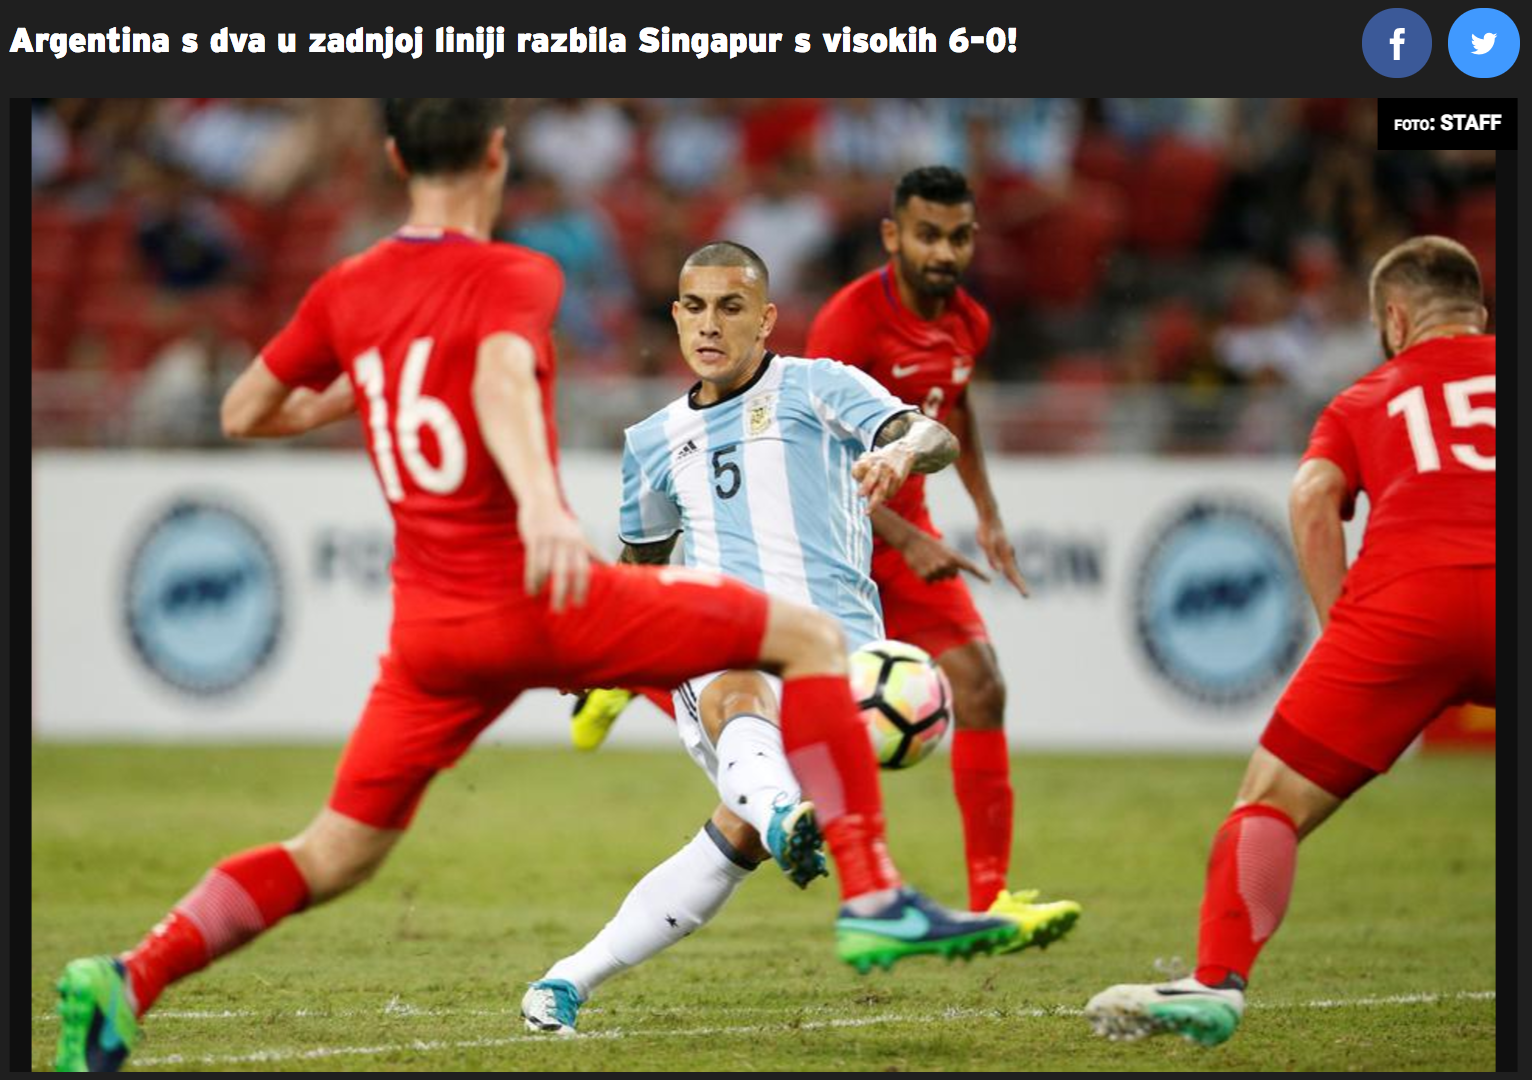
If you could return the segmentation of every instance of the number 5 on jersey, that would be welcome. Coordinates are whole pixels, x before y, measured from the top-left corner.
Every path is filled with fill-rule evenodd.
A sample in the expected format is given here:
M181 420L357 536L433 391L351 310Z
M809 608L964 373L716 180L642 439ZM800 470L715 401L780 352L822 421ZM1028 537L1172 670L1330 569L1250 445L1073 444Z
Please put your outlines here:
M422 490L436 495L451 495L462 483L466 467L466 448L461 430L446 402L420 393L433 344L432 338L418 338L411 342L401 371L397 414L391 426L381 353L373 347L354 361L355 378L366 396L372 451L387 500L400 503L405 495L394 453L397 444L398 456L414 483ZM421 429L430 428L439 448L439 464L432 464L421 449Z

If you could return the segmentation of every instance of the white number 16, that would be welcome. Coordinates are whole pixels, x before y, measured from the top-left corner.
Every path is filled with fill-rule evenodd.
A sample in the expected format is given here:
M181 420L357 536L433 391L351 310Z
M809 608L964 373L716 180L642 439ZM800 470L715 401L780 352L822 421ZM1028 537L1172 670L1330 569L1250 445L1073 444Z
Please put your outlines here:
M431 338L418 338L410 344L401 373L398 414L391 432L385 393L383 359L375 347L355 359L356 380L367 396L372 449L386 497L394 503L405 498L399 472L393 456L395 433L400 457L413 480L424 491L439 495L450 495L461 485L466 467L466 449L461 430L446 402L420 393L433 342ZM421 450L421 428L429 427L437 439L441 463L433 465Z

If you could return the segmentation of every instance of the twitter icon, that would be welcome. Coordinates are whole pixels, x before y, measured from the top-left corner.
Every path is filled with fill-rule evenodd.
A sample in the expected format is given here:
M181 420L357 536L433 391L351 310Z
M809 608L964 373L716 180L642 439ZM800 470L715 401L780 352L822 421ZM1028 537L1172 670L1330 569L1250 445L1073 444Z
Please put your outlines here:
M1448 35L1448 51L1455 65L1463 72L1476 78L1490 78L1502 74L1514 64L1519 53L1519 32L1510 17L1495 8L1476 8L1466 12L1455 21Z

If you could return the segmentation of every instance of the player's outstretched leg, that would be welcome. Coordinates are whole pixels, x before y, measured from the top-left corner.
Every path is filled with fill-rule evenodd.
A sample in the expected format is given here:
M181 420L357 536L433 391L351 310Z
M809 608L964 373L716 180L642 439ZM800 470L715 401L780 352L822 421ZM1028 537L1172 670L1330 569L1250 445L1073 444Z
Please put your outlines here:
M560 1034L575 1032L579 1008L607 980L670 947L708 923L766 855L752 827L721 805L707 824L687 845L645 875L631 890L612 919L581 950L556 962L541 979L531 984L522 999L521 1014L529 1030Z
M58 984L61 1023L57 1059L59 1071L115 1071L121 1067L138 1036L138 1023L168 985L192 974L275 926L282 918L348 890L371 875L400 835L398 831L375 829L326 809L296 840L244 851L217 864L131 951L119 957L81 958L67 964Z
M782 698L782 738L793 770L812 802L840 876L843 904L837 923L837 953L845 961L864 973L875 964L887 967L903 956L925 953L966 956L990 951L1014 941L1020 930L1012 920L948 911L903 884L887 850L877 769L869 740L850 693L844 638L834 621L816 611L773 600L761 659L781 667L784 682Z
M1286 764L1263 746L1254 752L1234 808L1213 839L1201 911L1197 969L1192 977L1165 984L1122 984L1106 989L1089 1000L1084 1014L1097 1034L1128 1041L1162 1033L1176 1033L1205 1046L1217 1045L1232 1036L1244 1011L1244 993L1257 956L1280 925L1291 897L1298 841L1324 821L1370 774L1356 766L1343 778L1339 769L1329 770L1335 791L1326 790ZM1319 759L1311 747L1303 760L1312 768ZM1262 743L1284 727L1274 721Z
M1081 917L1081 906L1073 900L1038 901L1038 890L1006 891L1006 881L1010 866L1014 796L1010 776L1010 762L1004 721L1007 693L992 646L984 641L970 640L938 652L938 662L952 683L956 726L951 757L953 784L962 817L970 909L1015 920L1021 932L1003 951L1010 952L1034 946L1043 948L1067 934Z

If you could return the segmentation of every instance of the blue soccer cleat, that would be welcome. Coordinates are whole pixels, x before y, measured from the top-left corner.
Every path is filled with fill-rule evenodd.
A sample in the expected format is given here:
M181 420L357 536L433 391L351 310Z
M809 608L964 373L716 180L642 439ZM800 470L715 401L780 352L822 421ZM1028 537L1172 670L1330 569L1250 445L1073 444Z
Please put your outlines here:
M882 911L871 917L858 916L843 907L836 923L837 952L840 958L865 975L874 965L889 970L899 958L926 953L965 958L1002 949L1014 941L1022 931L1012 919L949 910L907 886L900 889L895 899Z

